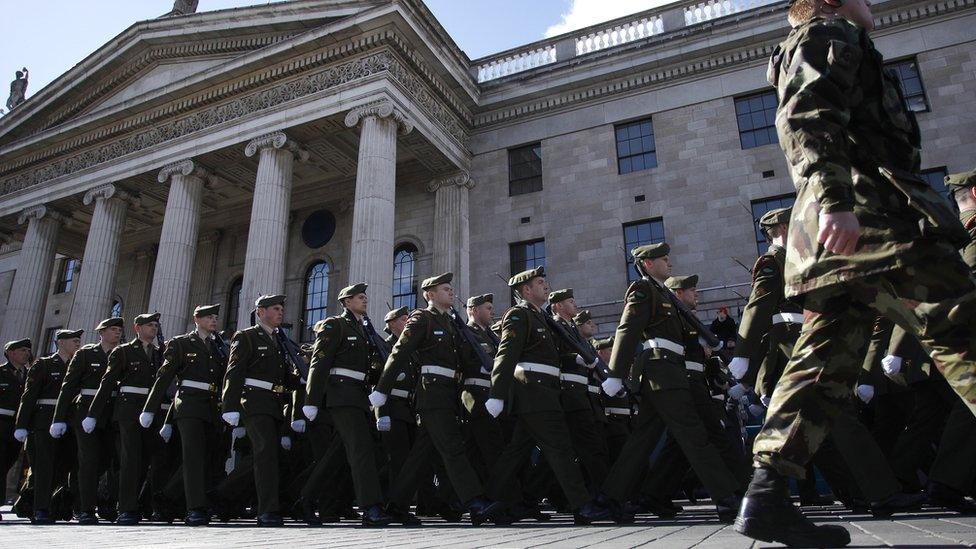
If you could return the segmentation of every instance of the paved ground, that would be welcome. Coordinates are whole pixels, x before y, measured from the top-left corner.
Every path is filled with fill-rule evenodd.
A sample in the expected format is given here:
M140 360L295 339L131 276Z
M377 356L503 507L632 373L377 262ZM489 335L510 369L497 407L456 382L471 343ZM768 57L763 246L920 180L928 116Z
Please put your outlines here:
M40 547L54 549L63 547L134 548L285 547L344 547L348 548L437 547L463 548L486 547L524 548L545 546L575 548L596 546L615 547L685 547L730 549L774 546L769 544L755 544L714 520L707 507L690 506L675 520L646 519L642 517L633 526L613 526L575 527L567 516L542 524L528 522L515 527L474 527L433 522L420 528L363 530L351 522L314 529L291 523L280 529L260 529L246 522L216 525L206 528L154 525L123 527L108 525L85 527L69 524L35 527L8 514L0 524L0 542L5 547ZM850 515L835 506L811 512L819 521L843 524L852 532L852 547L976 547L976 517L962 517L934 510L898 517L894 520L876 520L864 515Z

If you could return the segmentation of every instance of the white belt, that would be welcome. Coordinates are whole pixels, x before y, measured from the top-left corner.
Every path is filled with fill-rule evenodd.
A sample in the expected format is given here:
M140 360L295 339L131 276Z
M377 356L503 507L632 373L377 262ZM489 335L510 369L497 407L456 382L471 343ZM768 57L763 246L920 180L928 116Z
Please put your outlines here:
M588 385L588 379L586 376L575 374L560 374L560 380L584 385Z
M394 396L402 398L409 398L410 394L411 393L407 390L401 389L395 389L391 390L391 395Z
M170 403L162 403L161 405L161 409L165 411L167 411L171 408L172 404Z
M245 378L244 385L258 388L267 390L278 393L284 393L284 388L273 383L267 381L250 378Z
M190 380L180 380L180 387L186 387L213 392L216 392L216 388L214 384L210 384L202 382Z
M720 394L718 395L712 395L711 399L712 398L716 400L723 401L725 400L725 396Z
M804 315L799 313L780 313L772 315L772 320L773 324L792 323L801 324L803 323Z
M421 367L421 374L434 375L453 379L455 376L455 370L453 369L440 366L432 365L425 365Z
M150 391L148 388L139 387L131 386L121 386L118 391L122 393L127 393L144 395L148 395Z
M344 368L340 368L336 367L329 370L330 375L350 378L359 381L364 381L366 376L365 373L354 370Z
M685 364L686 369L688 370L700 372L704 372L704 365L701 363L689 361L686 361Z
M56 406L57 404L57 399L39 399L36 401L36 405L41 405Z
M97 389L81 389L79 393L83 396L95 396L97 393Z
M516 365L515 371L518 371L539 373L559 378L561 374L559 367L528 362L521 362Z
M665 349L682 356L684 355L684 346L663 338L655 338L647 340L643 344L643 348L646 350L656 348Z
M607 415L627 415L627 416L631 415L631 411L629 408L613 407L606 407L605 411Z
M601 392L601 388L600 386L588 385L588 392L595 394L600 394Z
M477 386L481 387L490 388L491 386L491 381L479 378L468 378L464 380L463 384L467 386Z
M16 415L16 411L8 409L0 408L0 416L6 416L13 417Z

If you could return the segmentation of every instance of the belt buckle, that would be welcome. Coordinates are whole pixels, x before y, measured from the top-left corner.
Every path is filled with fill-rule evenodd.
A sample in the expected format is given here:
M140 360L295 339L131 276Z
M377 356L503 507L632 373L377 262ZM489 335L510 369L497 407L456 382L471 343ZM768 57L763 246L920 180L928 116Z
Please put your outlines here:
M208 385L208 390L213 393L217 393L217 388L215 384L212 383Z
M275 394L282 394L286 391L285 390L284 386L280 385L273 385L272 390Z

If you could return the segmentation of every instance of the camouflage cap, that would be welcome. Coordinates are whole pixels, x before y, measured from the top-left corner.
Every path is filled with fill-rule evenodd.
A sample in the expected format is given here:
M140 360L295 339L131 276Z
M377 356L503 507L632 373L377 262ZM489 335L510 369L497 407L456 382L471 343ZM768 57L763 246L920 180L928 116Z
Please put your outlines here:
M590 310L583 310L573 317L573 320L576 325L582 325L591 320L592 320L592 316Z
M215 305L202 305L195 308L193 312L193 317L201 317L213 315L219 315L220 304Z
M598 339L594 341L594 348L598 350L604 350L602 349L612 348L614 341L614 336L603 339Z
M573 291L572 287L567 289L562 289L551 292L548 297L550 303L555 304L561 302L574 297Z
M160 318L161 314L158 312L154 313L147 313L141 314L135 317L134 322L135 325L144 325L148 324L152 322L158 322Z
M466 303L466 307L476 307L481 305L485 303L493 303L493 294L489 293L478 296L473 296L468 299Z
M453 279L453 273L449 272L425 279L421 282L421 290L427 290L442 284L449 284Z
M533 269L523 271L511 277L508 282L508 287L514 287L527 282L535 278L546 276L545 271L543 266L540 266Z
M263 295L256 299L255 304L255 308L265 308L270 307L276 305L284 305L287 296L281 295Z
M670 254L670 246L664 242L652 244L635 247L631 252L631 253L635 259L654 259L663 257Z
M124 328L124 319L121 317L114 317L103 320L96 327L96 332L110 327L115 327Z
M673 276L667 279L664 284L668 289L675 290L679 289L682 290L686 290L697 287L699 279L699 275L692 275L688 276Z
M31 342L29 338L19 340L7 342L4 346L4 353L23 348L32 348Z
M61 329L56 332L55 337L56 341L68 339L80 338L83 334L85 330L73 330Z
M338 300L350 298L359 294L366 293L367 287L368 289L368 284L364 283L358 283L341 289L338 295Z
M402 316L408 315L410 310L406 307L401 307L390 311L384 316L384 322L389 322L393 321Z
M976 186L976 169L970 171L956 174L951 174L946 176L944 182L946 186L952 191L963 188Z
M767 212L758 219L757 222L761 227L770 227L781 224L790 224L790 217L792 208L779 208Z

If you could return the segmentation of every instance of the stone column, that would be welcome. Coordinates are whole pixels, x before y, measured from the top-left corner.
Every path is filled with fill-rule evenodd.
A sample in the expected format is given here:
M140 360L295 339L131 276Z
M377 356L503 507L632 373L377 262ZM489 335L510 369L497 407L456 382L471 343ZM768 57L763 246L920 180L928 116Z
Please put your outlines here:
M149 312L161 312L160 321L164 336L168 338L182 333L188 321L189 297L199 229L204 180L208 175L202 168L191 160L184 160L165 167L158 174L158 182L170 184L149 300Z
M129 284L126 294L123 299L123 316L129 318L148 311L148 295L151 285L151 277L155 262L156 252L155 245L135 251L132 255L134 260L129 279Z
M302 162L308 159L308 152L289 139L285 133L279 131L254 139L246 146L245 153L248 158L259 154L259 162L254 191L245 261L238 325L239 330L249 326L249 314L257 297L264 294L278 294L284 292L284 276L294 159L297 155Z
M405 135L414 129L412 123L387 100L362 106L349 112L345 119L346 127L361 127L359 148L348 276L349 284L364 282L369 284L369 314L375 323L381 321L392 298L396 148L397 134Z
M216 263L217 247L222 234L218 229L201 235L198 241L190 288L189 314L196 306L212 304L218 302L213 299L213 280ZM188 316L187 324L187 332L193 329L192 316Z
M41 205L25 209L19 217L18 224L28 223L26 234L19 255L19 263L15 273L0 335L0 343L27 337L32 339L37 356L42 352L41 330L49 287L54 267L57 239L64 220L63 216L45 206Z
M427 186L427 191L435 193L433 252L433 275L449 271L454 273L454 286L457 296L465 301L469 295L469 269L470 247L469 222L469 190L475 185L468 172L462 172L445 177L436 179Z
M119 248L130 196L112 183L92 189L86 193L83 201L85 205L95 205L85 249L68 325L75 329L84 329L83 342L95 342L97 334L93 331L98 322L109 315L114 294L119 260Z

